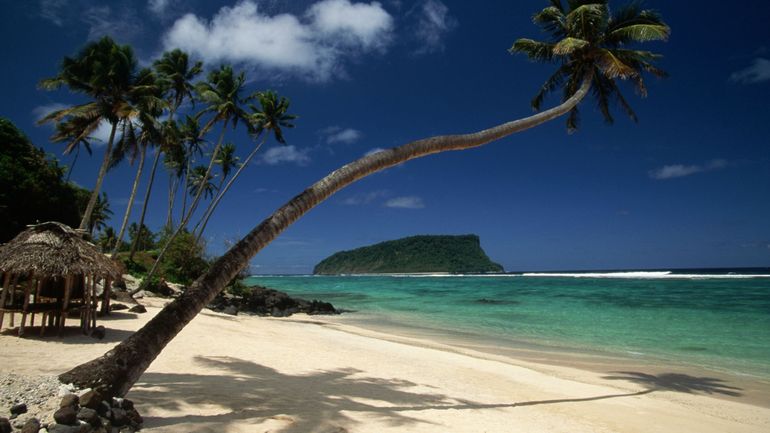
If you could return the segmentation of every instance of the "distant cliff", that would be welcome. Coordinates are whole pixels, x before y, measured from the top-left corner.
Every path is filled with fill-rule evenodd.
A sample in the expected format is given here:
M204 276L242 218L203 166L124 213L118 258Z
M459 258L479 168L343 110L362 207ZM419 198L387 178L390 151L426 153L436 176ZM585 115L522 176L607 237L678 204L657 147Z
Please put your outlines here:
M502 266L491 261L480 246L480 241L478 235L467 235L455 236L441 235L437 236L423 235L388 241L352 250L335 253L317 264L314 269L314 274L327 274L396 273L427 273L432 272L469 273L503 272Z

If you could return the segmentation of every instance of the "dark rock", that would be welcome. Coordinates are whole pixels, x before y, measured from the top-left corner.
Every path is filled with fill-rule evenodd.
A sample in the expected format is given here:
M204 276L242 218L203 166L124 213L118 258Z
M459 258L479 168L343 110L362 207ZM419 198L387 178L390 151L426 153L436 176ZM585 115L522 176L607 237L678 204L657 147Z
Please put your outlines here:
M100 325L99 325L91 331L91 337L95 338L100 340L104 338L106 333L104 326Z
M111 407L107 401L102 401L101 403L96 409L100 416L109 418L110 417L106 414L111 410Z
M12 433L12 427L9 420L7 418L1 417L0 418L0 433Z
M99 427L101 425L101 421L98 414L96 410L85 407L79 409L77 414L77 418L95 427Z
M147 311L146 308L142 305L139 304L132 307L127 311L134 313L139 313L139 314L148 312Z
M73 394L68 394L63 397L60 404L60 407L74 407L78 405L79 403L79 398L77 395Z
M109 310L111 311L115 311L128 310L129 308L127 305L119 303L113 303L109 305Z
M14 404L10 409L10 413L13 415L17 416L23 414L27 412L27 405L24 403Z
M58 424L71 425L78 425L77 414L74 407L68 406L61 408L54 413L54 419Z
M168 285L163 279L156 284L150 284L146 289L146 290L154 293L161 296L166 297L171 297L177 293L170 287Z
M98 391L94 390L90 390L84 394L80 397L80 405L91 409L98 410L101 404L104 399L102 395Z
M24 425L21 430L21 433L38 433L38 430L39 432L41 426L39 420L35 418L30 418Z
M141 416L135 408L131 408L126 410L127 416L132 426L138 429L142 426L143 422L143 418Z
M237 307L233 305L228 305L230 306L225 307L223 311L221 311L225 314L232 315L237 315L238 313L238 309Z
M136 430L131 426L125 426L119 429L118 433L135 433Z
M112 418L111 416L112 425L116 427L120 427L129 424L129 419L126 410L118 408L113 408L112 411Z

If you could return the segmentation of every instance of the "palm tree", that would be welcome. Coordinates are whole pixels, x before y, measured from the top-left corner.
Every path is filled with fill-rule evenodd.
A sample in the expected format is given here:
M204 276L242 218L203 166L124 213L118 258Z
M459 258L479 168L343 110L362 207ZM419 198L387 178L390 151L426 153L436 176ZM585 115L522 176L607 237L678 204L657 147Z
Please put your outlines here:
M185 162L182 174L184 184L187 184L187 179L196 156L202 156L204 145L210 143L204 137L206 133L202 128L200 124L199 116L191 116L187 115L181 127L180 132L185 151L184 160ZM182 196L182 207L180 219L180 224L187 212L187 192Z
M178 49L163 53L159 60L155 61L153 65L163 88L168 102L169 110L168 120L164 124L163 129L164 145L158 146L156 148L142 210L139 221L139 226L143 225L161 153L173 143L169 138L174 136L173 125L175 114L185 99L194 100L192 92L194 88L192 81L202 70L203 62L196 62L191 66L188 54ZM131 261L136 251L136 242L133 241L129 257Z
M52 121L59 122L77 118L82 127L81 134L73 137L65 150L66 155L104 121L109 122L111 129L103 161L97 176L96 182L79 227L84 230L88 226L101 189L102 184L109 165L117 127L131 111L128 102L128 95L134 86L137 62L130 46L117 44L107 36L98 41L87 44L75 58L64 57L59 73L55 77L41 81L40 86L46 89L56 89L64 85L74 92L83 94L92 99L90 102L58 110L44 117L40 122L43 123Z
M168 204L165 228L170 229L173 224L172 217L176 193L180 182L184 176L187 164L187 158L186 153L181 143L180 132L177 126L175 126L175 137L166 136L167 139L172 140L165 152L164 161L164 165L169 173Z
M247 115L242 106L249 102L250 98L243 98L241 94L245 81L244 72L236 75L230 65L221 65L219 69L210 72L206 81L198 83L196 90L199 100L207 104L201 114L211 113L213 115L203 128L201 136L208 132L217 122L221 122L222 128L218 139L211 156L204 178L208 180L224 140L224 136L230 124L235 129L239 121L245 120ZM195 211L203 194L206 182L201 182L195 194L192 203L176 229L168 239L159 254L143 283L137 290L143 290L155 274L162 259L172 242L187 225Z
M139 162L129 198L120 229L117 238L117 242L110 256L115 256L122 241L126 229L143 171L147 148L153 143L160 141L159 126L156 119L162 112L162 99L160 99L160 88L155 85L154 94L144 94L140 96L136 110L136 124L132 121L126 122L126 130L121 139L119 148L130 147L133 151L134 157L139 152ZM154 73L148 69L142 72L143 77L141 82L147 86L152 86L155 81Z
M206 198L212 198L217 188L212 181L212 176L208 175L207 170L205 166L197 166L192 169L188 179L188 184L187 186L190 193L202 191L202 195Z
M101 231L98 237L97 242L103 252L111 250L116 244L116 233L112 227L107 227L102 231Z
M229 176L231 172L238 164L240 158L235 155L236 149L235 144L229 143L225 143L220 150L218 157L215 162L220 168L221 175L217 189L218 192L214 199L210 202L203 215L191 232L195 233L216 205L217 200L223 193L223 185ZM199 235L197 239L201 239Z
M297 116L287 114L289 103L288 99L280 97L273 91L266 91L255 94L255 98L259 101L260 107L249 104L251 113L248 117L248 123L250 127L250 131L255 140L256 145L224 188L218 194L204 216L202 225L198 234L199 240L202 235L209 220L220 201L244 169L249 163L264 143L266 137L259 139L265 132L272 132L277 142L281 144L285 144L282 128L294 128L292 122Z
M607 81L617 78L629 78L633 80L646 69L645 64L630 56L628 64L618 59L624 66L608 66L600 48L604 43L595 38L594 32L603 32L605 41L612 41L611 33L618 29L618 18L631 23L615 37L625 34L628 41L657 39L651 36L658 33L660 39L669 33L668 27L655 15L648 11L639 11L635 19L617 14L630 9L625 8L610 17L606 1L569 1L569 12L560 7L562 2L551 1L554 13L563 11L566 38L583 35L589 43L581 48L585 56L573 58L575 62L585 62L581 68L572 68L585 75L578 77L579 84L571 95L558 106L522 119L512 121L470 134L438 136L411 142L404 145L365 156L334 171L300 193L268 217L212 264L208 271L194 282L182 295L169 304L142 328L101 357L80 365L58 377L64 383L73 383L81 387L98 387L107 395L124 395L168 343L248 264L249 260L304 214L341 189L364 177L413 159L441 152L474 148L531 128L570 113L589 92L596 74L608 71ZM534 17L537 23L545 22L539 14ZM623 75L614 75L613 70L624 70ZM552 28L556 31L563 32L555 23ZM562 62L569 62L569 55Z
M88 232L93 236L94 230L103 230L106 226L106 221L109 220L113 213L110 207L106 192L103 192L98 198L92 209L92 215L87 228Z

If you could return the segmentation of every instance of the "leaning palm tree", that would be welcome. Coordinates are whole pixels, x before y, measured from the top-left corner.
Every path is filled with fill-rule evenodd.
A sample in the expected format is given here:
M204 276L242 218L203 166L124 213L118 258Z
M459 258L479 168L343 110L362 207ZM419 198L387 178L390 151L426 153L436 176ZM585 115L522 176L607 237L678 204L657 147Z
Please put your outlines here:
M201 191L204 198L212 198L217 189L216 185L212 182L212 176L209 175L205 166L197 166L192 169L189 177L187 186L190 193Z
M570 113L588 93L598 74L603 75L604 83L626 78L638 83L642 72L648 70L655 56L651 54L621 54L618 50L632 42L665 39L670 30L656 14L633 7L622 9L611 15L606 1L569 1L566 9L560 1L553 0L547 13L555 17L546 19L542 14L535 15L535 22L552 31L559 40L552 47L553 56L543 53L535 58L546 60L558 59L560 68L572 64L569 70L578 76L570 76L563 86L570 87L575 80L579 83L560 105L525 118L512 121L470 134L438 136L411 142L404 145L365 156L334 171L300 193L268 217L212 264L208 271L194 282L182 295L168 305L143 327L101 357L78 366L58 377L63 383L74 383L82 387L99 387L106 395L124 395L163 349L248 263L250 259L299 218L339 190L364 177L413 159L436 153L474 148L531 128ZM568 45L579 45L569 53ZM561 43L569 38L581 40Z
M185 100L193 101L193 92L194 86L192 82L202 71L202 62L196 62L191 65L188 54L178 49L164 53L153 65L168 103L169 111L168 119L163 126L164 145L156 146L155 152L138 226L143 226L157 168L161 154L172 142L168 139L174 135L173 126L175 114ZM132 242L131 252L128 259L132 260L136 250L136 242Z
M134 86L137 62L130 46L117 44L107 36L98 41L90 43L81 50L76 57L64 57L59 74L52 78L41 81L40 86L46 89L57 89L64 85L74 92L83 94L90 98L90 102L55 111L44 117L40 122L65 122L69 119L77 119L82 124L81 135L74 136L65 150L66 155L104 121L110 124L110 133L104 158L97 176L96 182L80 224L81 229L88 227L104 178L109 166L115 137L118 126L131 111L129 105L127 96Z
M292 121L298 117L287 113L290 104L287 98L280 97L273 91L258 92L255 96L260 105L248 104L251 112L248 117L248 124L256 145L224 188L221 189L204 216L202 225L197 235L199 240L202 235L208 222L220 201L241 173L249 164L266 140L265 132L272 132L276 141L282 145L286 143L283 134L283 128L294 128Z

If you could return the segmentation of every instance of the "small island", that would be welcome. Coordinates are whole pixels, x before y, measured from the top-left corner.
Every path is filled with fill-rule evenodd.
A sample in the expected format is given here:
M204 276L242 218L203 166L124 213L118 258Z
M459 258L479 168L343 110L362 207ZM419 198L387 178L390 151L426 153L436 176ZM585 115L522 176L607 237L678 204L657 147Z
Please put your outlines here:
M410 273L488 273L503 272L503 267L491 261L481 247L479 237L473 234L456 236L446 235L421 235L383 242L373 245L336 253L323 260L314 267L314 274L326 275L347 274Z

